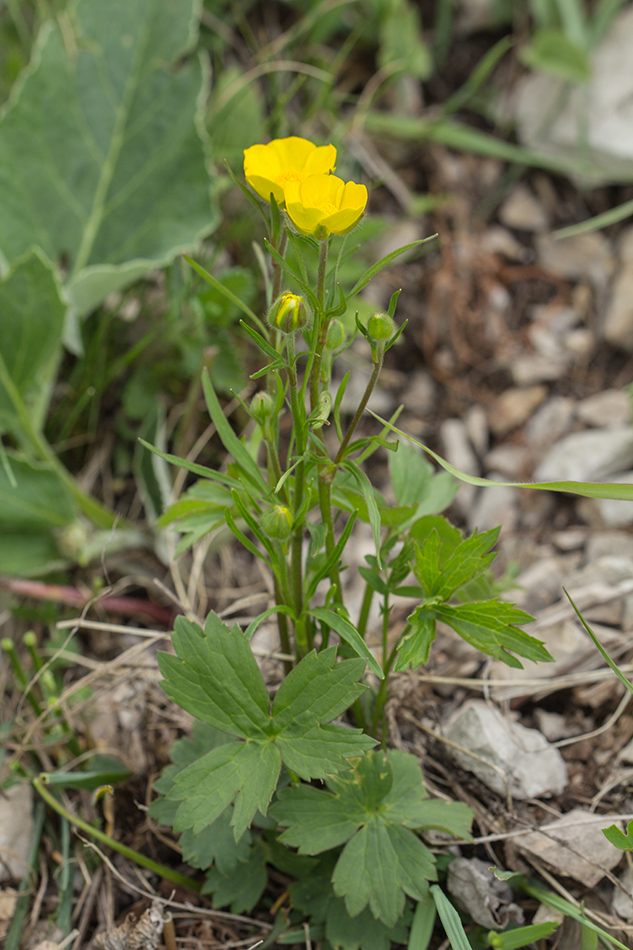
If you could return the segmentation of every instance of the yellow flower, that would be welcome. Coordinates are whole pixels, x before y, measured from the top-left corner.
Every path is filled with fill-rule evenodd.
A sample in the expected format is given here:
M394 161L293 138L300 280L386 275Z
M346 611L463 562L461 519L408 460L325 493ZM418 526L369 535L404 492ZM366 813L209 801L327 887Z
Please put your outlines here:
M271 192L278 204L282 205L284 200L284 188L288 182L302 182L308 177L314 175L324 175L335 168L336 157L336 148L332 145L318 147L308 140L293 136L288 138L276 139L266 145L258 144L244 150L244 171L247 182L261 197L269 202Z
M321 174L312 176L302 181L288 181L285 187L286 210L295 227L302 233L324 239L331 233L342 235L350 232L363 215L368 199L366 186L351 182L346 182L332 175Z

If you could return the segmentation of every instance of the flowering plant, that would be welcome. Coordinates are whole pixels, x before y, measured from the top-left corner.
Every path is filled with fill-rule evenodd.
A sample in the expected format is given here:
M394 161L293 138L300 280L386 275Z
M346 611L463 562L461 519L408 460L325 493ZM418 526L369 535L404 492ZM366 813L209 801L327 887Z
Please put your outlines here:
M150 812L182 834L183 858L198 856L200 840L224 842L222 856L211 846L205 890L236 911L251 910L266 886L265 862L302 880L290 888L289 926L308 918L313 936L339 946L343 930L365 933L368 944L393 939L405 942L409 923L436 906L442 915L446 898L437 886L435 858L422 839L430 826L467 838L471 814L464 805L427 799L417 758L404 752L374 750L378 739L386 746L385 704L390 673L426 663L439 619L485 653L519 667L518 655L534 660L550 659L542 644L516 626L530 619L523 611L492 596L477 601L468 592L474 578L484 583L497 530L465 537L439 514L451 502L456 486L448 474L433 475L427 462L408 444L357 431L387 354L405 328L394 320L399 291L393 294L386 312L373 314L364 325L350 310L351 301L379 271L403 252L427 243L416 241L375 262L346 290L337 281L339 253L330 266L330 247L358 223L367 206L367 187L332 176L337 150L292 136L245 150L244 177L268 210L267 321L243 306L245 330L265 356L265 365L252 376L266 383L243 408L252 421L251 433L239 437L226 420L210 377L202 380L209 413L232 462L225 473L166 456L202 477L162 518L162 525L176 524L184 535L181 550L222 524L272 575L273 602L244 631L226 627L213 612L202 625L179 617L174 634L175 653L159 658L166 692L197 719L193 740L181 740L156 788L161 795ZM349 370L331 391L332 366L344 353L354 332L365 338L371 373L355 410L344 410ZM284 677L271 702L249 641L259 626L272 617L276 622ZM346 604L346 556L357 520L369 523L376 550L358 570L365 592L356 617ZM378 448L387 449L395 505L389 504L370 482L363 463ZM394 604L402 597L419 599L398 635L391 633ZM379 649L371 649L367 641L374 599L380 600ZM219 282L192 260L192 266L217 288ZM292 423L289 437L282 437L284 415ZM325 780L327 789L300 783ZM261 207L246 185L237 184ZM316 244L319 262L310 262Z

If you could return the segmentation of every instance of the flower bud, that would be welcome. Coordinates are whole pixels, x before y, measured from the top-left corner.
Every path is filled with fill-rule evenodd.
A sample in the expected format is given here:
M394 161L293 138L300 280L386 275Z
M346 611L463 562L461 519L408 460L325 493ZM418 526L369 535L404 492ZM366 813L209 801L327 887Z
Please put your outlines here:
M394 333L395 329L395 325L392 317L385 313L377 312L369 317L366 328L369 338L374 342L380 343L389 340Z
M261 525L266 534L271 538L276 540L283 541L287 540L292 532L293 522L292 512L285 505L277 504L264 513L261 519Z
M290 292L284 292L273 304L268 315L268 321L271 327L279 330L285 334L291 333L307 325L307 309L303 298Z
M346 335L344 327L340 320L334 318L330 320L327 331L325 346L328 350L335 350L343 346L346 341Z
M250 405L250 411L259 424L263 426L273 415L275 408L275 402L272 396L267 391L259 391L253 398Z

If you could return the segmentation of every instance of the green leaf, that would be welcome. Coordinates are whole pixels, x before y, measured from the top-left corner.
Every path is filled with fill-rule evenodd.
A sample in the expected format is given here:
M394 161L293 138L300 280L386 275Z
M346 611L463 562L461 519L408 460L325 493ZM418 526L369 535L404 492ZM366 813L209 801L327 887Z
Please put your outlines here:
M490 548L496 543L500 529L496 528L480 534L475 531L471 537L460 542L444 562L440 564L440 538L436 531L432 531L422 548L416 546L416 552L413 570L417 580L425 591L427 597L437 597L443 600L447 599L463 585L484 573L496 557L496 553L488 553Z
M176 618L173 642L177 656L160 652L158 656L160 670L165 678L162 684L171 699L196 718L213 726L219 730L241 738L266 737L270 703L261 673L246 638L236 625L231 630L213 613L209 613L204 631L196 624L182 616Z
M191 761L183 770L169 772L169 787L159 787L171 802L180 802L172 823L177 831L192 828L196 834L216 820L231 802L235 802L231 823L237 842L258 810L265 815L279 776L282 760L293 771L310 781L349 768L348 758L360 755L375 744L375 740L348 726L327 724L327 720L339 716L358 696L363 688L358 682L366 665L364 660L346 660L336 664L336 647L304 658L282 684L271 709L265 684L246 637L236 626L231 631L213 612L207 619L205 630L183 617L177 618L173 639L176 656L160 653L159 662L165 691L188 712L222 732L246 741L228 742Z
M621 851L633 851L633 820L628 824L626 833L623 833L620 828L614 824L601 830L609 842Z
M432 855L413 832L401 827L387 824L373 815L346 845L336 866L332 879L335 895L344 897L348 912L352 917L361 912L368 904L374 916L389 926L393 926L403 912L406 893L417 899L424 899L427 893L427 880L436 878L435 863Z
M357 463L351 460L347 460L346 462L342 463L341 468L350 474L356 482L362 494L367 506L368 516L372 529L378 564L380 568L380 537L381 523L380 514L376 500L374 489L366 474L361 470Z
M207 371L205 370L202 377L203 389L209 413L225 448L256 488L264 495L268 493L268 487L257 465L243 443L237 436L224 415Z
M71 524L75 518L75 510L67 489L58 474L47 465L32 463L11 452L7 453L15 483L12 484L4 467L0 466L0 526L11 531L19 529L27 533L46 528L59 528Z
M434 927L436 916L436 910L434 902L430 894L427 897L417 903L413 918L408 941L407 950L428 950Z
M233 809L229 806L212 824L204 827L195 835L192 828L187 828L180 837L183 860L192 867L206 870L214 864L221 876L231 874L240 864L249 860L252 837L247 830L236 844L231 825Z
M586 82L591 76L591 66L587 52L567 37L563 30L553 29L542 29L535 32L529 45L521 51L520 57L524 64L530 68L553 75L560 79L576 83Z
M378 421L396 434L402 436L420 447L448 472L463 482L481 487L511 487L559 492L579 495L585 497L633 501L633 484L601 483L570 481L544 482L538 483L526 482L504 482L491 480L476 476L472 476L462 472L425 445L405 433L370 410L368 410Z
M353 917L348 913L344 899L333 897L330 890L329 906L327 910L325 935L331 946L338 950L390 950L392 943L402 944L406 943L411 912L406 908L404 913L390 929L382 921L376 920L368 907Z
M380 666L353 624L345 616L326 608L313 607L307 612L325 625L334 629L345 643L351 646L355 653L364 658L370 668L380 679L384 679L384 674Z
M465 826L465 815L461 809L451 815L427 801L418 760L412 755L393 750L387 754L380 752L369 753L354 763L353 770L326 778L327 791L308 786L294 786L280 791L271 812L281 826L288 827L279 838L281 842L298 848L301 854L317 854L347 843L336 865L332 880L336 894L345 897L348 913L354 918L369 903L372 913L390 928L402 913L406 893L420 901L427 893L426 881L436 878L434 857L410 829L437 820L454 825L462 832Z
M410 631L403 636L398 646L398 657L394 666L394 672L403 671L410 667L414 670L425 664L428 660L429 652L436 635L436 616L432 610L424 606L420 606L406 619L410 627Z
M483 652L496 658L515 668L522 668L521 663L508 650L535 662L553 661L542 642L519 629L516 625L530 622L534 619L525 612L506 602L495 599L452 606L445 604L433 608L436 617L446 623L468 642Z
M181 802L176 815L174 831L183 831L190 827L195 835L216 820L229 804L235 800L234 813L231 821L236 842L240 840L258 810L265 814L276 786L281 766L281 757L278 749L271 744L234 742L213 750L178 774L168 798Z
M62 299L60 285L53 269L38 250L29 253L16 263L0 283L0 312L2 316L2 345L0 353L0 432L7 429L20 438L22 426L19 401L25 405L33 427L39 431L47 408L49 390L58 364L62 341L66 305Z
M439 887L436 885L431 885L430 892L435 903L437 911L448 938L452 950L473 950L468 940L458 913Z
M558 921L547 921L538 924L534 924L523 927L519 927L500 933L493 930L489 932L487 936L491 947L495 950L517 950L542 940L555 932L560 925Z
M229 906L232 913L239 914L250 913L259 901L265 889L268 879L266 870L267 850L264 841L258 841L249 851L246 862L238 864L229 871L223 872L218 868L210 869L202 889L203 894L213 893L213 906L217 908Z
M563 589L577 616L603 658L621 682L629 692L633 693L633 684L621 671L617 665L609 655L600 642L593 631L587 623L575 604L568 592L563 587Z
M69 293L79 313L93 309L109 293L136 280L152 268L166 263L180 252L192 247L216 225L209 201L209 183L201 137L202 91L207 83L200 60L192 59L182 65L183 56L195 43L197 4L192 0L173 5L156 0L79 0L70 13L62 12L56 21L44 24L35 43L32 61L17 85L0 124L0 255L11 261L35 244L53 261L70 263Z

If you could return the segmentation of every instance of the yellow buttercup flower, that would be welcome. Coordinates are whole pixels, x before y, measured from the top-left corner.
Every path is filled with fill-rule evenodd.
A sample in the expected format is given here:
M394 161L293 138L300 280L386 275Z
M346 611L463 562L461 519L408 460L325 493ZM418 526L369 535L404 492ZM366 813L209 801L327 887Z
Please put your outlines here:
M249 185L263 198L269 202L272 193L277 203L282 205L284 200L284 190L287 183L292 182L300 183L310 176L317 175L326 175L335 168L336 156L336 148L332 145L318 147L308 140L294 136L274 140L266 145L258 144L244 150L244 174Z
M292 222L301 233L314 236L321 240L327 238L330 233L341 235L351 231L363 215L368 199L366 186L351 182L345 182L333 175L321 174L312 176L302 181L288 181L285 187L286 210Z

